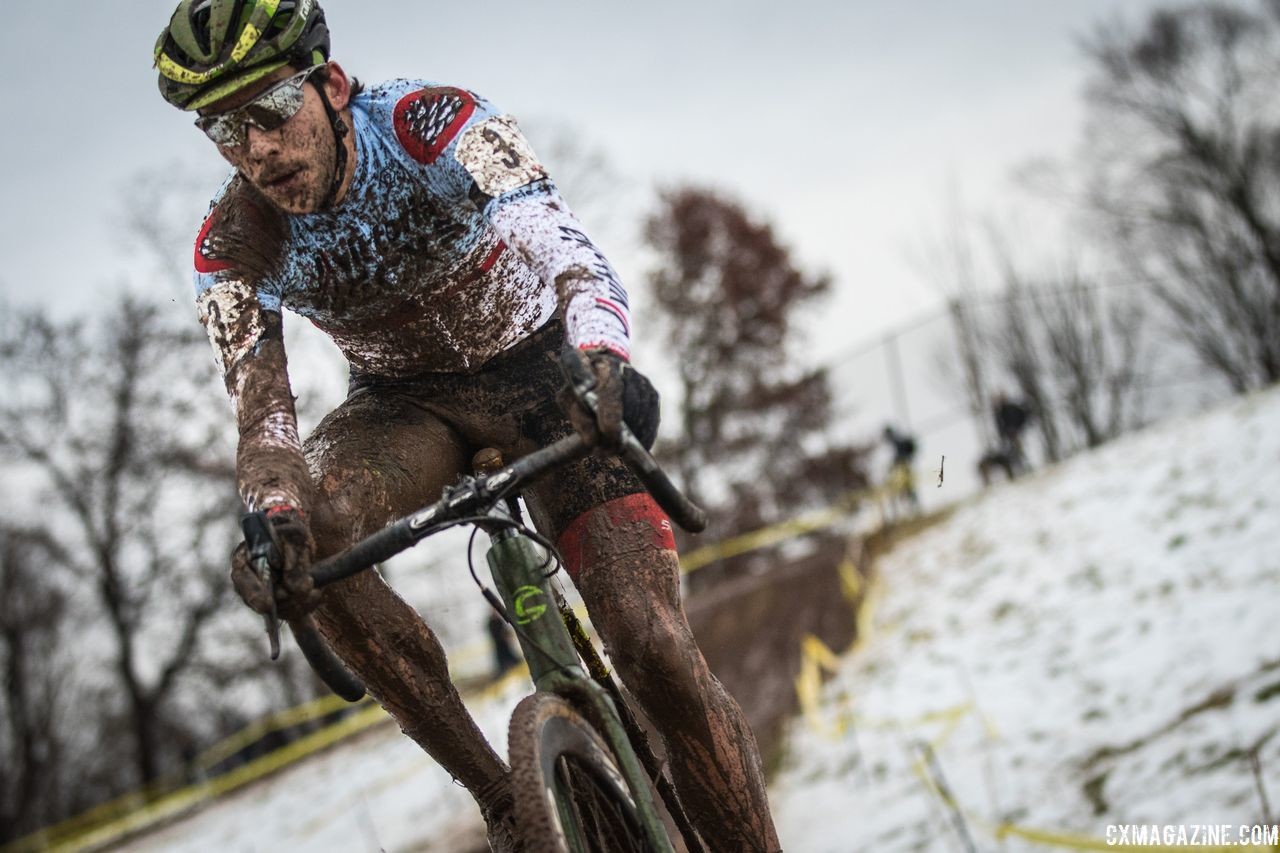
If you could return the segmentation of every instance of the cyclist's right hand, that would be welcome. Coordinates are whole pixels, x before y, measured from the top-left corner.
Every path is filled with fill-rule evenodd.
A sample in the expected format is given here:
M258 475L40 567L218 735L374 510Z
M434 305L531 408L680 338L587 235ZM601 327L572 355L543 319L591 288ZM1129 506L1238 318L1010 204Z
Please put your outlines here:
M307 523L301 512L287 505L269 508L266 513L271 523L276 543L280 552L281 566L279 578L275 586L275 604L277 614L287 621L301 619L318 606L321 597L309 573L315 550L314 542ZM251 565L247 543L241 542L231 554L231 576L234 588L247 606L259 613L271 614L271 589Z

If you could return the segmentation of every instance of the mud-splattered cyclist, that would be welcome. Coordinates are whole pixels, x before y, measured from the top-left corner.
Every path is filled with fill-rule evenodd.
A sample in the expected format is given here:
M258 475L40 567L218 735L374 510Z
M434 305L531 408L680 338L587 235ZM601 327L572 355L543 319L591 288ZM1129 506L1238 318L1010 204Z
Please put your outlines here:
M161 93L168 102L188 112L234 170L214 200L194 247L196 305L223 372L239 428L237 482L246 506L268 512L288 559L277 607L288 618L312 613L324 636L405 731L476 796L495 850L515 849L507 768L483 737L449 680L443 648L425 622L374 573L365 572L320 593L310 586L307 566L431 500L463 470L475 449L492 445L512 459L577 429L593 441L615 441L622 417L646 444L657 434L658 398L648 381L629 364L631 325L627 293L611 265L565 203L513 119L472 90L421 80L394 80L365 89L333 60L323 11L315 0L182 0L154 48ZM678 790L701 834L715 851L777 850L756 743L737 704L711 674L691 634L679 599L678 562L668 521L625 466L608 456L592 456L535 487L527 497L536 526L559 544L616 668L664 737ZM309 320L333 339L350 364L350 394L303 442L298 434L281 330L284 308ZM562 411L556 355L566 342L577 348L597 375L600 412ZM247 604L263 613L272 603L239 549L232 557L232 579Z

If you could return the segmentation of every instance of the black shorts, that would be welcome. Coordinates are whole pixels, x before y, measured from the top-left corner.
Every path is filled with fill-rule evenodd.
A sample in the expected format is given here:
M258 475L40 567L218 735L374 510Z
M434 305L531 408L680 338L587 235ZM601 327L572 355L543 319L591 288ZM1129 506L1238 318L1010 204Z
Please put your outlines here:
M351 372L348 398L340 409L351 407L377 409L379 398L394 397L398 403L409 402L435 416L454 432L471 454L485 447L497 448L509 462L572 433L572 426L555 398L565 383L557 360L565 339L563 323L555 318L519 344L489 360L473 373L429 373L407 378L390 379ZM618 457L592 455L574 462L534 484L525 494L537 528L554 540L574 519L593 507L646 489Z

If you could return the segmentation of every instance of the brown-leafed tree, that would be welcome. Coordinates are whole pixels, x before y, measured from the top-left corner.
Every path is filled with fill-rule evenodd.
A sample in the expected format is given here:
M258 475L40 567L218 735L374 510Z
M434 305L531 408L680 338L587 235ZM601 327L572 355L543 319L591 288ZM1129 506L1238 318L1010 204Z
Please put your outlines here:
M659 447L660 458L677 472L691 496L711 509L712 522L705 539L727 537L793 515L804 508L825 503L865 485L864 450L832 437L831 396L825 371L807 366L797 335L797 322L803 309L817 305L830 288L830 278L801 271L769 225L751 216L741 205L707 189L685 187L663 193L657 210L646 222L646 238L659 259L649 278L657 309L659 326L679 377L679 403L665 410L678 413L679 425Z

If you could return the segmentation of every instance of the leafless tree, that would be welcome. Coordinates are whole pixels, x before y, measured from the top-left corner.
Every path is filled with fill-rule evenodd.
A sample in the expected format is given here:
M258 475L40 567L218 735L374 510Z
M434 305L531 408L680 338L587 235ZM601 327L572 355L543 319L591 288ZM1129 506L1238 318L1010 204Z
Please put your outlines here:
M123 295L92 320L54 320L44 312L7 310L0 315L0 372L8 386L0 402L0 452L13 479L10 514L23 525L0 538L0 631L4 638L3 663L11 669L6 700L14 770L4 775L4 803L48 819L161 778L181 778L185 763L203 746L266 709L261 663L265 657L259 622L235 600L226 572L239 511L225 401L206 341L195 320L172 304ZM43 760L37 775L54 789L31 786L28 770ZM36 642L55 646L57 654L31 656ZM40 715L37 707L58 698L58 714ZM298 681L300 664L278 674ZM61 740L43 726L62 724Z
M1051 378L1063 415L1083 438L1086 447L1095 447L1140 424L1142 399L1139 367L1144 350L1143 313L1128 293L1107 292L1073 273L1054 283L1035 303L1047 350Z
M1200 360L1239 393L1280 380L1280 112L1274 94L1280 82L1280 3L1260 0L1250 5L1210 2L1153 11L1139 28L1117 23L1098 27L1084 45L1093 67L1088 97L1092 117L1087 147L1091 171L1090 204L1132 275L1151 286Z
M198 394L212 370L185 371L174 362L204 342L164 320L157 307L126 296L95 327L52 321L40 315L12 313L0 334L0 368L16 386L0 407L0 449L44 479L46 501L31 522L48 541L58 542L58 561L79 583L92 584L109 629L112 649L107 661L125 703L134 750L136 782L150 782L175 761L170 736L190 724L167 705L180 680L215 664L204 643L206 629L230 599L218 553L227 554L236 497L229 487L230 456L224 440L200 422Z
M44 532L6 526L0 528L0 664L3 668L3 709L4 731L0 733L0 839L9 839L34 830L58 816L60 793L66 786L66 770L61 759L66 746L62 729L60 663L57 659L58 634L67 605L67 594L47 570L49 563L62 560L61 546Z

